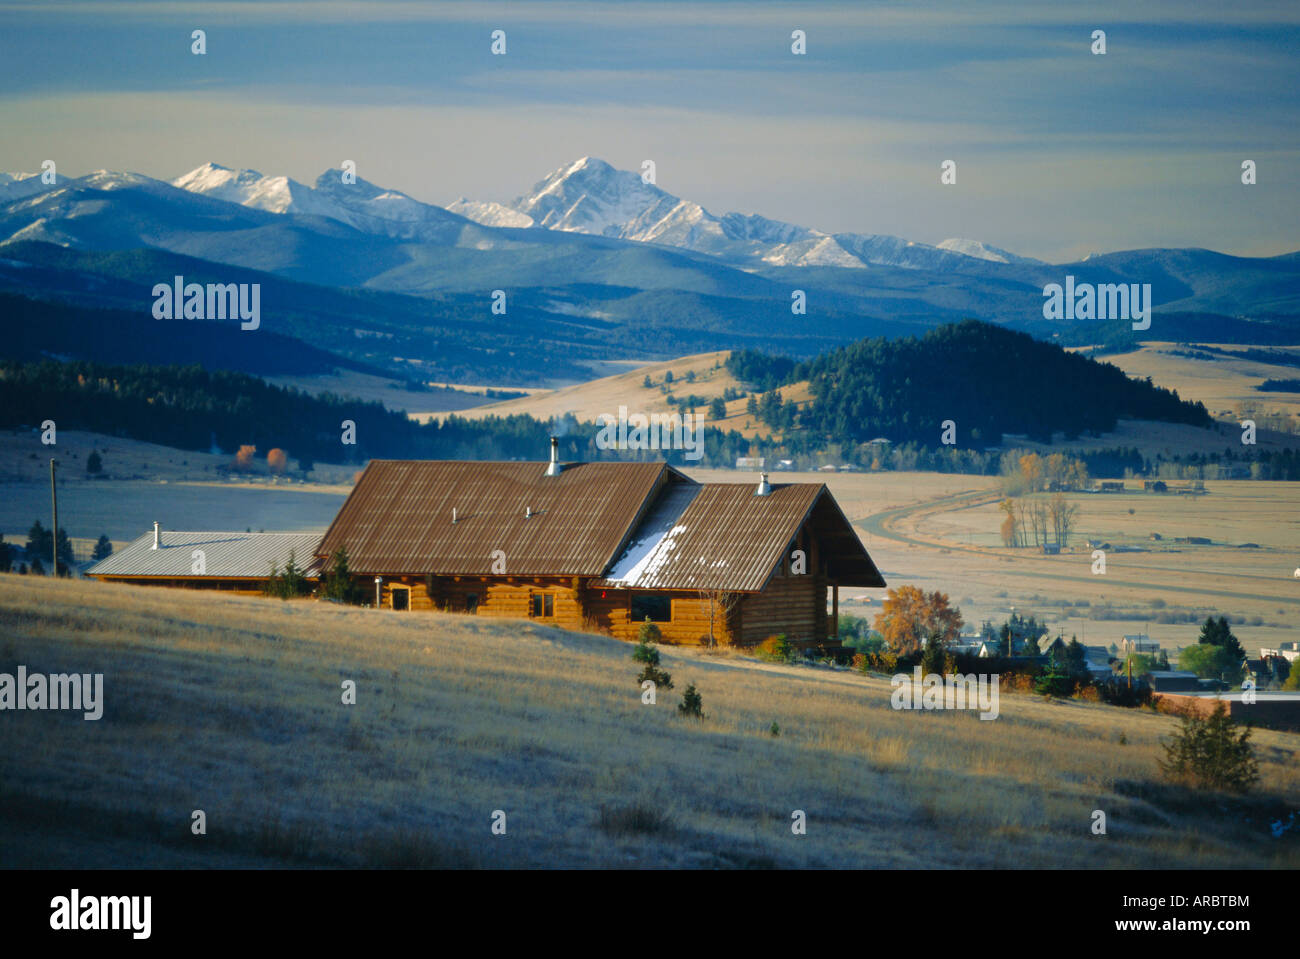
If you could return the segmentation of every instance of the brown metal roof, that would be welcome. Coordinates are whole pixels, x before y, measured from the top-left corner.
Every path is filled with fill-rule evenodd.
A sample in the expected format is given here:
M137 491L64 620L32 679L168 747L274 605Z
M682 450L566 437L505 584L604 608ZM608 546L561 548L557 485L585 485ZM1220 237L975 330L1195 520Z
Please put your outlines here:
M663 463L567 463L558 476L546 477L547 463L371 460L319 546L319 554L328 557L341 545L346 546L351 570L364 574L493 575L494 551L505 552L505 575L602 575L662 483L691 481Z
M630 537L628 546L599 585L617 588L749 591L761 591L805 522L809 522L826 558L828 577L841 585L880 586L886 585L857 536L824 484L774 484L769 495L755 495L755 484L708 484L667 493Z

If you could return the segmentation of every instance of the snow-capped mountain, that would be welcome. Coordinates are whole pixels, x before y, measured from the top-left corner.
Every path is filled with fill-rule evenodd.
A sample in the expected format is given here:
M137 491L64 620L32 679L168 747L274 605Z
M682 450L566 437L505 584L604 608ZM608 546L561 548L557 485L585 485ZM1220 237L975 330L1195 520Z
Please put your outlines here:
M171 182L173 186L194 193L270 212L326 215L307 186L284 176L267 177L252 169L232 170L214 163L207 163Z
M954 238L944 240L937 244L937 248L962 254L974 258L1003 263L1041 263L1042 261L1020 256L976 240Z
M49 184L43 182L40 174L18 173L13 174L0 172L0 204L7 203L54 188L67 182L67 178L56 174L55 183Z
M704 254L750 269L760 265L787 267L828 266L860 269L871 266L957 270L976 261L1031 264L1040 263L973 240L947 240L935 246L886 235L846 233L833 234L752 214L713 214L697 202L681 199L644 180L637 172L619 170L598 158L584 157L554 171L511 203L458 199L445 209L360 180L345 185L338 169L324 172L312 188L284 176L266 176L254 170L232 170L210 162L172 181L177 188L268 212L327 217L372 234L407 240L451 243L466 221L488 228L535 228L670 246Z
M339 169L327 170L318 177L313 188L284 176L266 176L254 170L232 170L213 163L208 163L170 182L177 188L273 213L324 217L341 222L367 233L398 239L428 242L453 242L462 228L473 227L466 219L434 205L422 203L399 191L383 189L359 177L346 184Z
M729 213L715 215L696 202L681 199L642 179L638 173L618 170L604 161L587 156L558 169L509 204L457 201L451 208L474 221L491 226L528 226L667 245L715 256L733 263L759 263L776 266L833 266L853 268L881 265L921 268L951 268L971 259L1005 263L1039 263L972 240L948 240L936 247L882 234L832 234L751 214ZM523 216L513 221L511 213Z
M503 204L492 201L474 201L462 197L445 207L451 212L483 225L492 227L527 228L535 225L531 217Z

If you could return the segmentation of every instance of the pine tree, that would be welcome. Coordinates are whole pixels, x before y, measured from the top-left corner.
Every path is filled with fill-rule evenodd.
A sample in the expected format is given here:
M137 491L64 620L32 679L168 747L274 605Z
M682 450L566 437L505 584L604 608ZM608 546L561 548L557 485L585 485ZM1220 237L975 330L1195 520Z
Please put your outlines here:
M1258 764L1248 740L1252 732L1249 727L1239 732L1236 724L1228 714L1225 703L1219 702L1210 718L1187 714L1183 715L1181 730L1167 743L1162 744L1167 758L1158 761L1162 772L1170 779L1190 781L1202 788L1220 789L1243 793L1249 790L1259 779Z
M92 560L99 561L104 559L111 555L113 551L113 547L106 534L101 534L94 547L92 553Z
M702 706L702 698L694 686L690 684L683 693L683 702L678 706L678 710L681 715L697 719L703 719Z

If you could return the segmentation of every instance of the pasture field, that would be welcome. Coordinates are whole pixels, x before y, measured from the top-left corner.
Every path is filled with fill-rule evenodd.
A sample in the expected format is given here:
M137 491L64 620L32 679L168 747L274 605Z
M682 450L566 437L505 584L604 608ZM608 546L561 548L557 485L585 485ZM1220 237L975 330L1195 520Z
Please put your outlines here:
M1112 494L1067 494L1079 510L1071 545L1059 555L1044 555L1035 547L1005 548L1000 537L999 487L997 478L949 474L884 472L880 473L772 473L773 482L826 482L891 586L910 584L947 593L961 609L969 629L988 618L1000 624L1012 609L1047 620L1052 629L1095 645L1118 643L1125 634L1146 633L1170 650L1195 643L1199 623L1208 615L1227 615L1248 653L1296 638L1300 620L1300 580L1293 574L1300 565L1300 483L1245 481L1205 481L1206 495L1153 494L1134 491ZM841 590L841 610L856 615L875 616L883 590ZM752 476L729 471L689 470L696 479L717 482L748 481ZM1090 539L1109 544L1105 574L1094 574ZM1175 542L1190 537L1210 539L1209 546Z
M0 863L10 867L203 867L313 865L355 867L1295 868L1300 865L1300 836L1271 837L1267 820L1300 808L1300 736L1256 730L1261 783L1246 799L1196 793L1159 781L1156 762L1176 720L1153 712L1003 693L995 721L968 711L895 711L887 679L824 668L760 664L744 657L665 647L662 660L676 687L643 706L628 643L512 621L343 608L309 600L286 601L0 575L0 671L104 673L104 713L97 722L69 712L27 711L0 714ZM688 682L703 696L703 721L680 718L675 707ZM1107 835L1091 834L1095 809L1106 813ZM791 833L795 809L807 815L807 835ZM207 835L191 834L193 811L205 813ZM356 705L341 702L344 680L356 681ZM490 833L496 809L506 815L506 835Z

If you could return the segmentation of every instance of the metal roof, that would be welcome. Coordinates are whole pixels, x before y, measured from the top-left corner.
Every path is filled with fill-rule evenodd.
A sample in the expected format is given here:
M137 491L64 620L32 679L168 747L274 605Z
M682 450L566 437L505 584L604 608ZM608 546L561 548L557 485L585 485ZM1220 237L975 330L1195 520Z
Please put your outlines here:
M696 484L662 462L566 464L558 476L545 476L548 463L372 460L319 545L318 554L327 558L340 546L346 546L349 568L360 574L500 575L499 552L504 554L504 575L602 575L663 483Z
M163 530L160 534L160 547L154 550L152 530L88 569L83 574L90 576L130 576L204 578L264 578L269 577L272 563L281 570L293 551L297 565L308 575L317 575L315 554L321 538L319 533L179 531ZM195 550L203 554L204 574L194 573Z
M886 585L852 528L823 484L772 484L770 495L755 495L755 484L707 484L665 495L633 534L628 546L600 585L615 588L750 591L762 590L804 524L809 521L826 557L829 577L840 585L877 586Z

